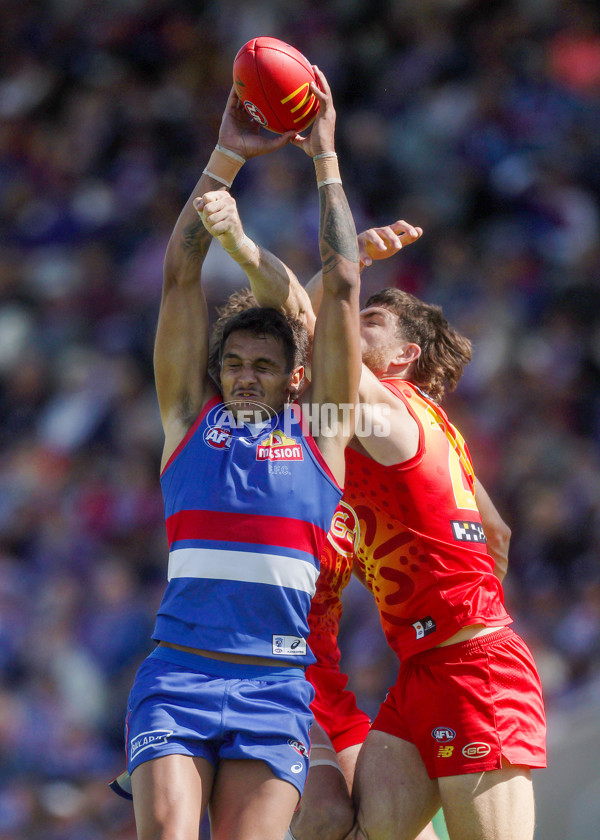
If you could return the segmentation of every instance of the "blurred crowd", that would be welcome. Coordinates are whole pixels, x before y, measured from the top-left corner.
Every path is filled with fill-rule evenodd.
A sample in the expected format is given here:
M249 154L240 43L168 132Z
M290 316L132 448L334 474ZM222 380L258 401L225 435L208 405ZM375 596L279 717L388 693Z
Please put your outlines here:
M326 0L103 0L0 0L0 836L6 840L132 840L132 808L109 791L105 783L123 768L123 714L134 671L150 648L153 619L165 583L167 550L158 475L162 437L152 378L152 352L165 247L176 217L213 149L237 51L251 36L270 35L290 41L325 72L335 94L341 171L359 230L404 218L426 230L419 244L363 273L364 291L396 284L443 307L448 318L474 341L474 357L447 409L469 443L477 472L513 531L506 601L540 668L548 705L567 703L600 679L600 18L596 4L579 0ZM249 234L284 258L304 282L318 269L318 201L309 161L298 149L288 148L245 165L232 189ZM342 636L343 660L363 707L373 714L395 670L367 594L353 585L348 591ZM215 244L207 264L207 291L212 308L242 281L237 268Z

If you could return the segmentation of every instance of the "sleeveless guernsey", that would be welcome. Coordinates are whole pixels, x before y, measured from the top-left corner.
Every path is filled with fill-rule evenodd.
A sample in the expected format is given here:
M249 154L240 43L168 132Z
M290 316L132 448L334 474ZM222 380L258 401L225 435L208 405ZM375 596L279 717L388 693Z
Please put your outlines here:
M355 511L359 524L359 536L356 557L376 600L383 629L389 644L401 659L439 644L452 636L463 626L478 623L489 626L504 626L512 621L504 607L501 583L493 573L493 559L488 553L481 518L474 497L474 470L465 441L442 409L409 381L384 379L381 383L403 402L419 427L419 444L417 454L407 462L391 466L383 466L348 447L346 451L346 477L344 499Z
M319 571L319 558L341 491L306 428L300 407L296 403L262 426L236 428L219 397L210 401L168 462L161 476L169 550L168 585L157 614L153 638L200 649L264 657L297 665L308 665L315 660L307 645L309 609Z

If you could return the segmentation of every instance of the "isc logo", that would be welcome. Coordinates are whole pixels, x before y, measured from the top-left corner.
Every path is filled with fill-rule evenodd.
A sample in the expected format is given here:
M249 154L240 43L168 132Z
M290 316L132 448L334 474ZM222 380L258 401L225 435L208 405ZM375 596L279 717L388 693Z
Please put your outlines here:
M486 756L491 752L491 746L483 742L473 742L463 747L462 752L463 756L470 759L474 759Z

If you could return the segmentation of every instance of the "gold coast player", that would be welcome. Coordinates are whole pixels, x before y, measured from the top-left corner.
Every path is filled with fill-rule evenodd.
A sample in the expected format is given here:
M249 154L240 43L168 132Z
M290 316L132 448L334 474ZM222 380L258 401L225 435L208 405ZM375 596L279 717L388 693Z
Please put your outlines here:
M387 289L371 297L361 315L363 370L358 397L365 414L386 412L390 427L382 437L379 422L363 424L374 431L354 439L346 451L347 470L345 502L353 507L360 524L359 555L367 582L373 590L387 640L401 660L398 680L386 698L361 751L354 782L358 835L378 840L415 838L442 803L451 840L532 840L535 810L530 769L545 766L545 719L539 679L529 650L508 626L512 621L504 607L500 580L506 569L508 532L482 486L476 480L466 444L439 405L446 384L455 388L470 357L470 343L449 325L439 309L397 289ZM272 277L262 284L253 265L243 266L262 305L273 302L304 318L309 326L315 317L305 292L288 268L281 274L279 286ZM419 230L397 222L371 243L371 258L388 255L402 247L401 233L417 238ZM314 308L318 308L320 293L318 279L310 290Z

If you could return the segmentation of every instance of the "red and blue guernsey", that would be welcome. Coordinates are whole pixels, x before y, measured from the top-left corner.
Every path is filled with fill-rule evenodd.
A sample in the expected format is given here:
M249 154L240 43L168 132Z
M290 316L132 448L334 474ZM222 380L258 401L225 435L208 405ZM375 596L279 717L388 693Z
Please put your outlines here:
M220 398L214 398L206 406L165 467L161 477L169 551L168 585L157 615L153 638L198 649L265 657L293 664L309 665L315 660L307 645L308 627L307 618L319 571L319 559L341 491L308 431L298 403L258 425L236 423Z

